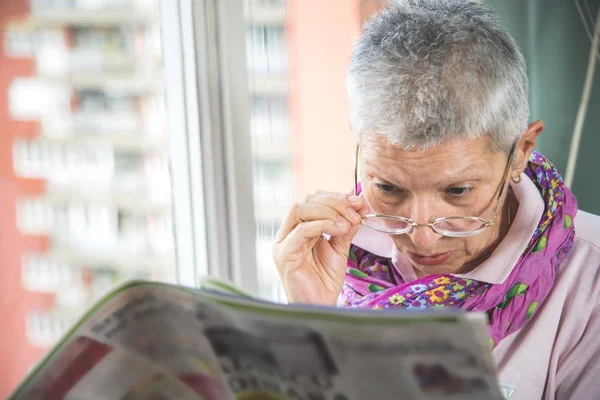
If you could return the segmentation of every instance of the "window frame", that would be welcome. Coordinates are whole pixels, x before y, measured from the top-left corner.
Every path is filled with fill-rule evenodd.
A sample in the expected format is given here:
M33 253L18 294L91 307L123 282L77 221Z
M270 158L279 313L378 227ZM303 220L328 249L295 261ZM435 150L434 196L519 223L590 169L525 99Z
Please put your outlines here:
M257 292L256 237L255 232L250 125L249 86L246 63L245 26L243 0L161 0L161 21L166 107L170 144L173 214L178 284L196 287L198 276L209 275L227 280L253 293Z

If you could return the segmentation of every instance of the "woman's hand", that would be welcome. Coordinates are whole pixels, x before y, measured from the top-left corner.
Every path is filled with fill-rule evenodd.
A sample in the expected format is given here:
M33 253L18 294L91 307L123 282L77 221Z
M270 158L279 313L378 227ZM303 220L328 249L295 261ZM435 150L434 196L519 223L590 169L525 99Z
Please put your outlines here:
M284 286L288 301L328 305L335 305L343 285L351 241L361 227L361 215L366 215L366 206L363 198L345 194L320 191L314 194L306 196L302 201L293 205L278 232L273 247L273 258ZM330 235L330 240L326 239L323 234Z

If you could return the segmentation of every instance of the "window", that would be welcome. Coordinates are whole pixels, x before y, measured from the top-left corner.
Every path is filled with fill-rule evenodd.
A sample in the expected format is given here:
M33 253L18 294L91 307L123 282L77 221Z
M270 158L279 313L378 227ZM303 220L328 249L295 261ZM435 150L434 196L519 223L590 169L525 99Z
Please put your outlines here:
M26 330L29 341L33 344L40 347L46 347L54 343L65 333L69 326L68 318L61 317L50 312L42 311L30 311L26 317Z
M108 267L104 268L100 267L89 271L86 277L89 284L89 290L92 297L100 297L104 295L119 282L122 278L121 274L113 268ZM150 279L151 277L149 273L140 271L136 276L132 276L132 278L139 278Z
M85 27L76 27L71 31L71 35L73 43L73 49L76 53L80 51L94 51L102 53L127 53L132 48L132 31L124 30L119 26L114 27L95 28Z
M353 43L360 31L360 2L340 2L333 4L314 2L295 2L292 9L284 1L246 0L244 14L246 26L246 49L250 95L250 121L252 141L254 202L256 227L256 245L259 293L263 297L277 301L286 301L271 256L271 249L274 238L293 201L314 190L349 191L352 185L352 161L354 138L348 127L348 115L345 85L345 74ZM336 21L334 30L331 21Z
M33 29L32 25L26 22L20 21L12 21L6 28L4 39L4 44L6 55L13 58L24 58L33 57L41 51L47 44L60 43L63 39L61 30L51 29L41 31Z
M250 72L260 75L281 75L286 73L287 69L287 59L284 30L282 26L249 25L246 31L248 65Z
M251 98L251 135L258 140L264 137L273 136L279 139L289 141L290 133L288 108L287 107L287 99L281 96L270 97L263 95L256 95Z
M79 184L83 181L98 180L108 180L114 171L114 152L110 145L105 143L86 143L67 139L58 141L43 139L17 139L13 141L13 156L14 172L22 178L37 179L45 179L71 186Z
M61 288L71 285L82 285L81 277L76 267L67 262L52 258L51 256L44 256L36 254L29 254L22 257L22 281L24 286L33 292L48 293L53 293Z
M246 6L256 6L269 7L276 6L280 7L285 5L287 1L283 0L246 0Z
M0 122L4 129L0 145L0 192L9 205L0 210L0 236L11 238L16 245L3 253L3 274L0 291L11 296L0 303L1 315L9 315L21 337L12 336L7 346L19 356L0 360L1 370L15 372L0 383L0 397L5 398L40 355L40 349L48 349L80 315L112 286L127 279L141 278L172 282L177 280L173 231L169 139L165 110L161 26L158 0L11 0L9 8L0 6L7 34L2 36L2 72L9 85L5 94L9 106L0 111ZM20 188L14 191L4 191L5 178L9 188Z
M7 16L1 69L8 80L8 108L0 112L0 121L8 134L0 135L0 191L8 180L2 199L9 206L0 208L0 229L16 240L6 266L0 291L11 295L10 303L0 303L5 316L12 311L12 304L26 305L14 317L25 332L8 345L20 355L6 370L15 371L0 387L0 397L8 393L39 357L39 349L49 348L78 316L113 285L128 279L140 278L194 285L201 273L227 279L268 300L286 301L271 256L271 244L293 200L314 189L349 190L352 179L353 139L347 128L344 77L351 46L360 29L358 5L327 7L318 2L296 2L292 11L284 0L172 0L10 0L22 10ZM332 36L330 20L338 24ZM208 4L202 13L193 11Z

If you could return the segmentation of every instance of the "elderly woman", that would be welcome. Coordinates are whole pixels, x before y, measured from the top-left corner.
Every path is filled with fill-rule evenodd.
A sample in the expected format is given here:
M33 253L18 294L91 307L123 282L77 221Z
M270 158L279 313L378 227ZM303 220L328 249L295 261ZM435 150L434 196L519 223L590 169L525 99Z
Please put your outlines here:
M377 309L424 309L444 307L489 313L493 351L502 384L514 391L513 399L600 399L600 276L600 218L578 210L575 198L551 162L533 149L544 126L541 120L528 124L528 85L525 62L514 41L487 6L464 0L398 0L370 21L353 52L347 80L352 127L358 139L355 194L317 192L292 207L277 236L272 252L289 301Z

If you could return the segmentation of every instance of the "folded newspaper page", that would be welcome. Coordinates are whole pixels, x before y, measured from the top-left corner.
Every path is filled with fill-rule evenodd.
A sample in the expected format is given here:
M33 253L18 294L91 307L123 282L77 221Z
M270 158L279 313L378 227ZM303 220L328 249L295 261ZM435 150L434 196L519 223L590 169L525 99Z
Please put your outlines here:
M425 313L355 310L277 304L254 300L231 286L212 283L209 288L200 290L144 281L131 281L117 288L94 306L35 368L10 397L14 399L108 399L131 400L144 399L259 400L454 399L503 399L499 389L488 343L487 323L484 315L450 311Z

